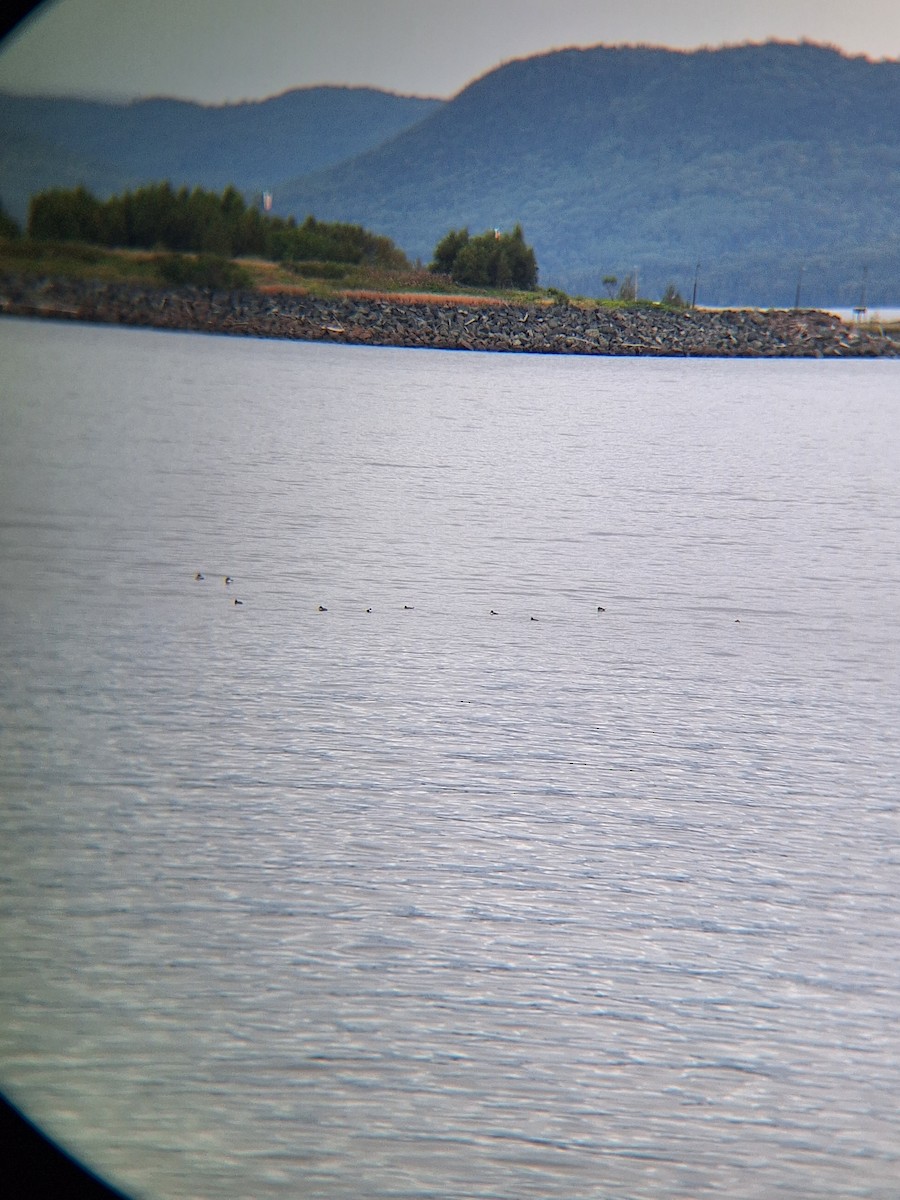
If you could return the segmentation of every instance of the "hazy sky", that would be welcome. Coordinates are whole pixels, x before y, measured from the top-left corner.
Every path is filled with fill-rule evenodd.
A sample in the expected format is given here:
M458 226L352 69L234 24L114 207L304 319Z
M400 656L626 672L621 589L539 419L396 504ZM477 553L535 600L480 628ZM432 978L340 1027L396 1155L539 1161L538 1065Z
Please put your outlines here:
M749 41L810 39L874 58L900 58L900 0L652 0L51 0L0 47L0 90L98 96L170 95L210 102L266 97L293 87L322 83L365 84L405 93L447 97L502 61L569 45L640 43L685 48Z

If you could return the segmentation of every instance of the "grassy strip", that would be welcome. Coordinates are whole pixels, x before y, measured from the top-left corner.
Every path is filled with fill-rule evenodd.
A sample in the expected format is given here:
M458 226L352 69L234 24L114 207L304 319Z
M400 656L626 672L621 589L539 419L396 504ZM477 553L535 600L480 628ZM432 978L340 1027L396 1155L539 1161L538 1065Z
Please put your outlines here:
M362 265L306 262L293 264L254 259L238 259L232 265L237 272L235 285L265 292L293 292L324 298L347 294L363 298L394 298L407 301L438 299L467 303L553 304L611 308L662 307L647 301L632 302L571 298L556 289L515 290L481 289L462 286L448 276L434 275L424 269L392 270ZM177 281L176 265L183 267L199 260L197 255L176 255L162 251L114 250L72 242L33 241L28 239L0 239L0 273L38 277L58 277L83 281L92 280L162 286ZM227 260L221 260L220 266L227 266Z
M623 310L664 310L671 306L648 300L627 301L569 296L555 288L528 291L468 288L455 283L449 276L434 275L422 268L410 270L390 270L360 265L306 262L297 264L279 263L258 259L238 259L232 266L237 269L234 285L264 292L290 292L324 298L349 295L361 299L394 299L400 302L426 302L435 300L465 304L531 304L573 306L584 309ZM175 255L165 251L111 250L88 244L0 238L0 274L64 278L83 281L94 280L149 286L172 286L174 266L196 262L198 255ZM862 330L900 339L900 324L871 320L862 324ZM228 260L220 260L220 266L229 267Z
M155 254L147 252L110 252L94 246L67 242L36 242L25 239L0 239L0 268L4 273L32 276L50 276L82 280L100 280L111 282L160 283L160 278Z

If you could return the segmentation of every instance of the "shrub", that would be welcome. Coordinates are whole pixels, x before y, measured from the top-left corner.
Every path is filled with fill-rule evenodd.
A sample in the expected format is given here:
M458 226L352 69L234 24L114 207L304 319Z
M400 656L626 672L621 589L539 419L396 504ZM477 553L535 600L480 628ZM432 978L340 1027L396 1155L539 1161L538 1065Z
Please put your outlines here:
M620 287L618 293L618 299L627 302L634 302L637 298L637 281L634 273L629 273L625 278Z
M550 287L545 290L548 296L554 304L562 306L568 306L570 299L568 294L564 291L555 287Z
M24 237L17 241L14 249L15 257L29 261L64 259L70 262L89 264L99 263L103 258L103 252L98 247L78 242L56 241L39 241Z
M333 280L339 280L344 278L347 272L346 266L338 263L310 261L301 261L288 264L290 271L301 278L315 278Z
M249 273L237 264L218 255L205 254L195 257L174 254L156 259L157 271L163 282L176 286L189 286L210 290L230 290L249 287L253 284Z

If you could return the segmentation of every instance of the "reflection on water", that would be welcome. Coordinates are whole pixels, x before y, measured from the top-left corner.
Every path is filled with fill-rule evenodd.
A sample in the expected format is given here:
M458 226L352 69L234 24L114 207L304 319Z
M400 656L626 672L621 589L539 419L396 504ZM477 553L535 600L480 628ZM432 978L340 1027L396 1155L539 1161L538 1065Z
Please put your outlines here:
M4 321L0 444L3 880L6 921L0 982L0 1080L13 1099L135 1197L698 1197L896 1197L898 1061L898 596L900 507L896 364L565 359L340 348Z

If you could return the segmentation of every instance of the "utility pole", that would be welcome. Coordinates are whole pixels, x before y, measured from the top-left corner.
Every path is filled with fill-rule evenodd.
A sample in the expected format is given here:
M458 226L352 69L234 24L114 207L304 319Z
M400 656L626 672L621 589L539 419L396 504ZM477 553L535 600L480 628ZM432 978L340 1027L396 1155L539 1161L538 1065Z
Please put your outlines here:
M698 281L701 264L697 261L695 272L692 295L691 308L696 308L697 293L698 287Z

